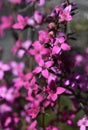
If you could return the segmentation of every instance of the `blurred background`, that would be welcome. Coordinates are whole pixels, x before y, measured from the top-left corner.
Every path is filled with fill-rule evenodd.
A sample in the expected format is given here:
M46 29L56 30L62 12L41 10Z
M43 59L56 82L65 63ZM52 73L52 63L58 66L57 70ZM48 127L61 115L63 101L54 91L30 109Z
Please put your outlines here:
M88 0L69 0L72 2L76 2L77 4L78 9L77 13L74 17L73 23L72 21L69 26L70 26L69 28L73 30L75 33L76 39L78 40L74 41L74 43L72 45L77 47L80 48L80 51L83 51L86 46L88 46ZM4 47L3 48L2 59L6 62L12 59L13 59L13 57L11 53L11 47L15 44L14 37L12 35L12 31L10 30L8 30L4 33L6 34L2 37L0 37L0 45ZM45 8L47 9L48 12L51 7L51 10L54 6L59 4L62 0L48 0L48 4L46 6L45 4ZM8 5L6 9L6 7L1 10L0 12L0 16L5 15L10 15L8 14L12 13L10 9L8 11ZM30 13L31 13L31 11L27 12Z

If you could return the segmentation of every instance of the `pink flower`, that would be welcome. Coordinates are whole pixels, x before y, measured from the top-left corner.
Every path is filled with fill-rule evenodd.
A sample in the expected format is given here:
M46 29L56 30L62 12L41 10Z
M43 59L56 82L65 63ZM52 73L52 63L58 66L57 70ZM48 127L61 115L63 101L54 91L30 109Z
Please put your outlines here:
M8 89L7 90L6 86L1 86L0 89L0 93L1 91L0 96L0 97L10 102L13 102L15 98L19 96L19 94L16 89L15 89L12 87Z
M88 125L88 117L85 116L77 122L77 125L80 126L80 130L86 130L86 128Z
M70 4L69 6L68 6L64 9L65 10L61 9L59 15L61 23L62 22L67 21L71 21L72 20L72 16L70 15L71 9L72 8Z
M19 77L13 80L14 82L14 86L18 89L19 89L23 86L27 88L28 87L30 86L30 82L29 81L32 77L32 73L28 72L30 73L28 73L24 75L23 73L19 73Z
M35 70L33 72L37 74L41 72L42 76L47 79L49 77L49 73L48 68L52 66L53 65L53 61L48 61L44 63L44 61L42 59L39 63L40 66L35 68Z
M5 121L4 127L5 126L6 127L10 124L12 120L11 117L7 117Z
M35 20L37 24L41 24L43 20L44 16L44 14L38 11L35 11L34 14L34 20Z
M64 43L61 45L61 49L67 51L68 51L72 48L66 43Z
M26 130L38 130L35 128L37 124L37 121L35 120L32 122L31 123L27 128Z
M35 24L35 19L34 21L33 17L29 17L31 18L28 18L27 24L30 26L34 26Z
M32 47L34 48L29 50L29 54L33 55L34 57L35 55L35 59L38 64L41 59L43 54L44 56L48 51L48 49L44 48L44 46L39 43L41 42L37 41L35 42L34 42L32 46L34 46Z
M20 48L22 43L21 43L20 39L18 39L15 44L12 48L12 50L11 50L14 55L15 55Z
M53 46L52 51L53 56L54 54L58 54L61 50L67 51L71 49L71 48L66 42L65 44L66 38L63 36L58 37L60 38L56 38L56 39Z
M48 94L47 99L52 99L50 100L55 101L57 99L58 95L59 95L65 92L65 89L61 87L56 86L55 81L52 80L49 86L48 85L46 90Z
M29 108L28 112L27 110L28 115L32 117L33 119L36 118L36 117L40 111L40 107L38 102L35 102L31 104L31 108Z
M20 73L18 72L22 72L23 71L25 66L23 62L18 63L14 61L12 61L8 64L10 64L13 75L17 75L16 76Z
M38 5L41 6L43 6L45 4L45 0L39 0L39 1Z
M75 65L77 65L77 66L82 64L83 58L83 56L79 54L80 55L76 55L75 60Z
M17 54L19 58L22 58L23 57L25 53L27 53L30 46L31 46L32 42L31 40L25 40L27 41L23 42L20 48L21 49L19 49Z
M12 110L12 108L6 104L0 104L0 113L11 112Z
M28 17L23 17L22 15L18 14L17 17L17 23L15 23L12 27L15 29L19 29L23 30L26 26L27 25Z
M7 29L11 27L13 20L13 16L11 15L7 16L2 16L1 19L1 23L2 21L1 25L3 29Z
M43 44L48 43L50 38L49 39L49 35L48 32L42 30L40 31L39 32L39 41Z
M10 69L10 68L8 64L3 64L2 60L1 62L0 60L0 80L2 80L4 76L4 72L7 71L11 70Z

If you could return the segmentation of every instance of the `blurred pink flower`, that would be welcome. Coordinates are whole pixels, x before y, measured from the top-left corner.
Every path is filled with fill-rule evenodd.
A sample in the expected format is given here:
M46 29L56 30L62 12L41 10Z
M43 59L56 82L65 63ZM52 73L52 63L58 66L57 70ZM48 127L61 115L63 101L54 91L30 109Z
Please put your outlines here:
M11 68L13 75L17 75L16 76L20 73L18 72L23 72L25 66L23 62L18 62L20 63L13 61L12 60L9 64ZM20 69L19 70L19 68L20 68Z
M39 41L43 44L48 43L50 38L49 39L49 35L48 32L41 30L39 32Z
M15 44L12 48L12 50L11 50L14 56L20 48L22 43L20 39L18 39Z
M86 130L86 127L88 127L88 117L85 116L77 122L77 125L80 126L80 130Z
M15 29L19 29L23 30L26 26L27 25L28 17L27 16L25 17L21 16L23 15L18 14L17 17L17 23L15 23L12 27Z
M35 120L32 122L31 123L27 128L26 130L38 130L35 128L37 124L37 121Z
M13 16L11 15L7 16L2 16L1 19L1 25L3 29L9 29L11 27L13 20Z
M45 4L45 0L39 0L39 1L38 5L41 6L43 6Z
M10 87L8 90L6 86L1 86L0 89L0 96L1 98L6 100L10 102L13 102L15 98L19 96L19 94L16 89L13 88L15 87Z
M34 20L35 20L37 24L41 24L43 22L44 14L38 11L35 11L34 14Z
M23 57L25 53L27 53L30 46L31 46L32 42L31 40L26 40L26 41L22 43L20 48L17 53L17 55L20 59L21 58Z
M32 73L28 72L30 73L25 74L21 73L20 72L18 76L20 77L14 79L13 82L14 80L14 86L18 89L19 89L23 86L27 88L28 87L30 86L30 82L29 81L32 77Z
M8 105L4 103L5 104L0 104L0 113L11 112L12 110L12 108Z
M38 102L34 102L30 105L32 106L28 109L30 110L27 110L28 115L32 117L33 119L36 118L36 117L40 111L40 106Z

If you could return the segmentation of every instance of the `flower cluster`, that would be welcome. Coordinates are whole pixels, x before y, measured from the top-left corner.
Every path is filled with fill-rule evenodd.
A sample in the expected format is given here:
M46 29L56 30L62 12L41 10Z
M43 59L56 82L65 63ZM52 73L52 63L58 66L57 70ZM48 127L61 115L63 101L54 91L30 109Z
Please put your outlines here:
M12 54L20 60L14 61L9 61L7 64L0 60L0 128L4 130L14 130L18 129L33 130L61 130L61 124L65 123L66 124L74 128L75 124L80 126L80 130L85 130L88 125L88 120L86 115L76 123L74 120L78 112L83 109L86 114L88 110L88 103L86 103L87 98L88 98L87 94L88 90L88 50L87 48L84 55L74 53L69 42L70 37L67 31L67 24L73 20L73 16L75 13L76 7L75 3L67 1L64 2L60 5L55 7L50 14L46 15L45 16L46 12L42 12L36 7L41 7L48 1L42 0L24 0L26 1L18 0L8 0L13 10L13 14L8 16L1 16L0 21L1 19L0 26L0 36L4 36L4 30L11 29L16 36L16 41L14 45L11 50ZM29 8L29 5L33 7L33 12L31 16L25 16L25 14L19 13L18 8L24 12ZM24 33L27 34L27 38L24 38ZM49 121L46 122L47 117ZM3 1L1 5L3 7ZM25 6L27 8L21 8ZM29 35L30 32L31 38ZM78 69L81 68L81 71Z

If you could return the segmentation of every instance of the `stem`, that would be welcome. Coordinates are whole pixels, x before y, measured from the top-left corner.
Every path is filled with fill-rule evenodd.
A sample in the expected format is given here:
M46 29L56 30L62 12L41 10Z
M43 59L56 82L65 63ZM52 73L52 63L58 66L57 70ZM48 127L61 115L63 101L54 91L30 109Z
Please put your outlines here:
M65 29L64 30L66 34L67 32L67 23L65 23ZM67 5L68 6L70 2L68 1L70 0L65 0Z
M29 68L31 72L32 68L33 64L32 65L33 61L33 59L34 58L30 57L29 62ZM34 28L31 28L31 40L34 41L34 35L35 31ZM35 4L33 4L32 13L33 14L35 10Z
M42 124L43 130L45 130L45 113L43 113L42 116Z
M69 5L69 0L66 0L67 6Z

